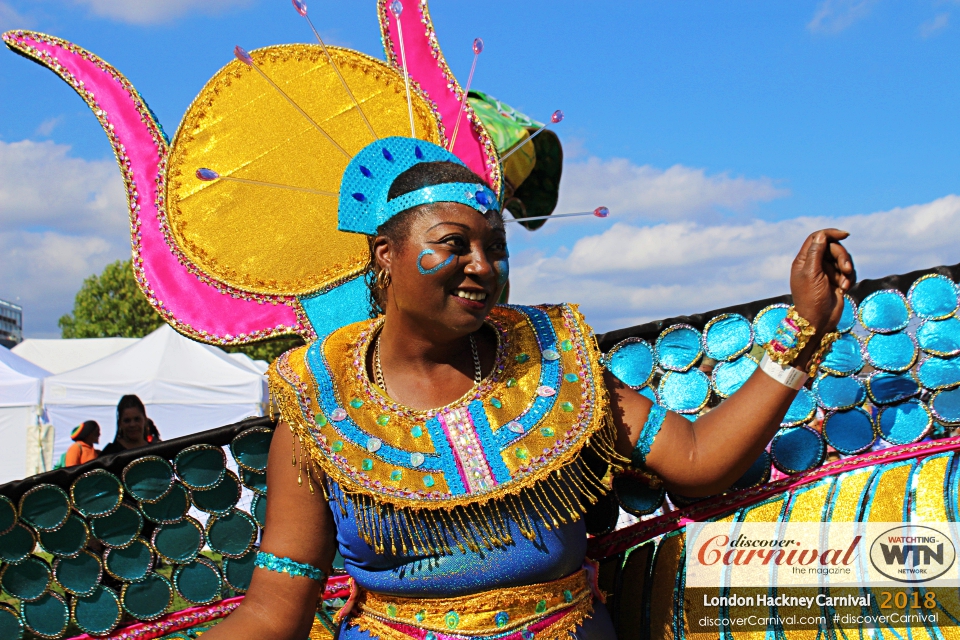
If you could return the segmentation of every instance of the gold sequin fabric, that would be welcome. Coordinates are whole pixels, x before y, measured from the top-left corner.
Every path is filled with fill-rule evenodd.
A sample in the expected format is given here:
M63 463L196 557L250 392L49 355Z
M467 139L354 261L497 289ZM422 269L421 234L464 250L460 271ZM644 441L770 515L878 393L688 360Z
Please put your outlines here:
M481 638L490 637L523 639L536 637L541 640L559 640L567 638L593 609L593 596L589 587L586 569L565 578L543 584L497 589L470 595L451 598L402 598L360 590L354 609L354 614L347 623L384 640L431 637L437 640L449 638Z
M161 208L169 241L209 277L244 291L263 294L303 295L325 290L362 271L369 255L365 236L337 231L337 196L348 158L317 129L311 119L351 156L374 140L319 45L294 44L267 47L250 53L257 66L310 118L305 117L252 68L236 60L225 66L209 81L187 111L172 144L166 175L166 199ZM378 136L411 135L403 78L397 70L364 54L336 47L327 47ZM417 138L443 145L434 110L413 85L412 102ZM260 181L329 192L325 195L222 179L204 183L195 175L198 168L208 168L225 177Z
M443 408L418 412L397 404L371 383L364 366L379 320L356 323L336 331L326 339L284 354L272 365L269 374L272 395L302 447L339 489L331 494L334 500L349 500L357 508L361 536L378 551L451 554L452 546L474 549L511 543L510 520L528 537L534 536L536 519L552 527L580 519L588 503L609 490L610 473L624 462L614 449L615 436L595 338L574 305L536 307L498 306L487 320L498 336L499 346L493 372L463 398ZM584 449L594 452L597 463L586 464Z

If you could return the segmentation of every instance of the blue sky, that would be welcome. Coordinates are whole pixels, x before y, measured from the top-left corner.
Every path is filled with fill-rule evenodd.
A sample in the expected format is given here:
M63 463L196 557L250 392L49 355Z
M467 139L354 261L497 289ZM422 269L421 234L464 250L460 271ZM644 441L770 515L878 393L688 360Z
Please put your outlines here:
M611 219L553 222L534 234L515 228L511 233L515 302L578 301L599 330L786 292L789 261L806 233L822 225L848 226L861 275L869 277L960 260L960 152L960 54L960 1L820 0L785 2L620 2L432 0L431 8L442 46L455 73L466 77L475 36L486 41L473 85L540 120L559 107L567 116L557 129L567 152L559 212L610 206ZM0 52L0 246L5 256L0 296L24 304L27 336L57 336L56 318L70 309L81 279L129 251L120 181L103 133L77 96L49 72L9 52ZM284 42L309 41L310 31L285 0L0 0L0 29L27 27L66 38L96 53L128 75L172 134L191 99L240 44L248 49ZM327 40L382 57L373 0L310 1L310 12Z

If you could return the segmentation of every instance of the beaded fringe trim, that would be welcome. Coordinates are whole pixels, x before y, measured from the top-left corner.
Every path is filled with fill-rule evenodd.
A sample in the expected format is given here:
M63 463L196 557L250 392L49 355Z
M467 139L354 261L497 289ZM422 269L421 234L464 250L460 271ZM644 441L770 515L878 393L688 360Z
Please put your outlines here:
M360 535L377 553L432 555L452 555L455 547L461 554L513 544L509 521L513 522L528 540L536 539L538 521L549 530L580 519L588 507L612 489L612 476L628 461L615 451L615 428L608 410L607 390L599 383L597 391L598 409L604 416L600 426L584 438L583 444L566 451L557 463L549 463L528 477L512 481L499 491L483 496L466 496L439 502L405 500L402 505L391 502L389 497L357 489L351 490L350 478L323 455L302 415L295 390L272 370L270 380L271 398L294 435L293 463L300 466L299 482L306 461L308 488L313 491L311 468L316 464L337 487L322 486L327 501L337 503L343 516L347 516L346 501L351 503Z

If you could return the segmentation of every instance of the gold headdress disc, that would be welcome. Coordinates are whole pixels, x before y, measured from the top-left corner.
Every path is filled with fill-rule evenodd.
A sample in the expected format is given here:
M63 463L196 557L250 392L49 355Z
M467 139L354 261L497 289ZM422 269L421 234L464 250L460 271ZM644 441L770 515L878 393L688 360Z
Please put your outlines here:
M166 172L166 219L172 239L186 258L212 279L254 294L302 295L320 291L360 272L369 258L366 237L337 230L337 197L225 180L202 181L195 176L198 168L209 168L223 176L283 184L336 194L349 159L253 69L236 59L220 70L206 85L186 113L174 139ZM374 140L359 111L344 89L319 45L294 44L267 47L250 53L257 66L351 156ZM382 62L358 52L337 47L327 48L379 138L411 135L402 74ZM412 105L417 138L443 145L443 137L431 105L413 85Z

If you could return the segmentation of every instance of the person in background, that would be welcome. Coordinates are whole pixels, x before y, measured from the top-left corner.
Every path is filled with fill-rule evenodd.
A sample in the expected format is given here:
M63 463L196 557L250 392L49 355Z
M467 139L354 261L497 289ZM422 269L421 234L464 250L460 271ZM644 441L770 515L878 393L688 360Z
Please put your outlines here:
M101 455L107 455L134 448L145 446L149 444L146 431L147 419L143 402L135 395L124 395L120 400L117 407L117 432L114 440L103 449Z
M71 433L71 439L75 442L68 448L64 458L64 467L76 466L98 458L99 453L94 447L99 441L101 431L99 424L95 421L89 420L75 427Z

